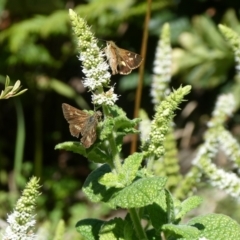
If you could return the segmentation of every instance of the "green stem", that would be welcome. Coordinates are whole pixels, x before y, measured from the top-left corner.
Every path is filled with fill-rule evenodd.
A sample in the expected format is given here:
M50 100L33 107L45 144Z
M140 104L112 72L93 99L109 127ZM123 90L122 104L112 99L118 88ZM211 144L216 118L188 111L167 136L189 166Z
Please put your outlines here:
M121 160L119 156L118 150L116 144L115 138L114 135L114 131L113 131L108 140L110 145L110 148L112 152L113 160L113 164L117 173L119 173L121 169ZM103 112L105 116L106 116L110 115L108 114L108 110L106 106L102 106Z
M142 227L139 216L138 217L137 210L134 208L128 210L131 217L132 223L133 221L134 228L138 237L139 240L146 240L148 239L143 228Z
M150 156L149 158L148 156L147 162L147 166L146 167L149 172L153 171L154 157L155 156Z
M22 105L19 98L15 98L14 101L16 109L17 119L17 126L16 143L15 147L14 166L15 184L15 186L17 186L17 182L19 179L22 166L23 158L24 147L25 139L25 123Z
M42 171L42 167L43 157L42 152L43 154L42 137L42 114L41 103L39 102L38 101L35 105L35 113L34 111L35 117L35 143L34 162L34 168L35 176L41 177Z

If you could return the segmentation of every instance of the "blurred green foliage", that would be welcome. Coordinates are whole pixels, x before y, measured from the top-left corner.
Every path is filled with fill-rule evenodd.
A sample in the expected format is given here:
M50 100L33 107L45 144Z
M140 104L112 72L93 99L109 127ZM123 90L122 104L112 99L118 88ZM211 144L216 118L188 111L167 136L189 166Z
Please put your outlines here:
M48 199L42 199L40 214L41 219L50 214L57 224L59 218L72 219L84 210L86 215L90 215L85 205L76 205L80 198L76 196L82 182L89 172L88 163L83 159L79 159L80 156L53 150L57 143L72 139L68 131L68 127L61 112L61 102L73 103L83 108L92 108L89 94L85 92L80 80L84 77L81 71L81 63L77 60L78 55L68 17L68 9L72 8L92 26L92 30L100 39L117 41L118 46L140 53L143 25L148 1L138 0L96 0L80 1L46 0L34 2L30 0L23 1L11 0L6 1L2 0L0 4L0 81L0 90L4 89L4 82L6 75L10 75L12 85L17 79L21 81L23 88L28 88L27 92L17 98L23 109L24 118L23 122L26 134L25 145L21 146L23 153L22 159L24 163L20 170L22 178L13 189L11 176L16 170L14 166L14 153L16 146L17 122L21 117L13 100L0 101L0 178L1 202L6 208L1 210L1 218L12 209L12 202L8 199L15 199L18 187L23 185L32 174L36 174L41 177L44 190ZM200 140L199 134L202 130L203 126L201 121L209 112L218 94L229 89L240 90L240 82L234 79L235 72L233 54L230 48L217 28L217 24L223 23L240 33L239 14L240 4L238 0L228 1L178 1L152 0L152 14L149 29L150 33L145 68L146 76L142 105L152 116L153 110L150 103L149 88L155 51L162 25L166 22L170 22L174 57L174 73L173 86L190 83L194 89L189 101L197 101L200 105L188 119L177 119L180 128L185 121L194 121L198 127L193 145ZM121 92L119 103L129 115L133 115L134 92L137 83L135 75L123 76L114 76L113 81ZM240 119L237 113L232 126L238 127ZM100 211L95 213L104 216L107 211ZM98 40L101 47L105 46L104 41ZM31 164L26 167L25 163Z

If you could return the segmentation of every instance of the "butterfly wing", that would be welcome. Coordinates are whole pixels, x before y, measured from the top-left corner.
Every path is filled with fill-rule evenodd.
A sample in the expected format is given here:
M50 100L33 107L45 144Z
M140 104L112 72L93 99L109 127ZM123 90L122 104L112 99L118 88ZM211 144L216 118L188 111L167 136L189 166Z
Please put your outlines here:
M118 63L117 67L118 65L117 69L118 67L117 73L124 75L127 75L131 73L132 71L132 70L120 56L119 59Z
M130 51L123 49L119 48L118 50L120 54L117 55L119 56L118 63L118 67L119 73L124 75L128 74L134 69L139 67L143 60L143 59L140 55Z
M81 134L82 136L81 141L85 148L89 148L96 140L97 136L97 132L96 131L98 123L98 120L101 116L102 115L101 112L98 111L93 115L89 117L88 118L85 124L82 129Z
M111 41L110 40L107 44L107 47L104 48L104 51L108 61L110 67L112 71L113 76L114 75L118 73L118 69L117 67L118 63L118 59L116 53L116 48L114 46L116 45Z
M96 133L97 124L98 124L97 120L94 119L94 116L90 116L92 117L89 117L84 127L81 132L82 136L81 141L85 148L88 148L95 142L97 134Z
M107 41L107 45L104 49L106 55L113 74L114 75L118 73L125 75L131 73L132 69L139 67L143 59L140 55L124 49L117 47L117 45L112 41Z
M75 137L79 137L79 135L84 127L88 118L89 118L89 114L76 108L72 107L72 106L65 103L62 104L63 114L65 118L69 124L69 128L71 135Z

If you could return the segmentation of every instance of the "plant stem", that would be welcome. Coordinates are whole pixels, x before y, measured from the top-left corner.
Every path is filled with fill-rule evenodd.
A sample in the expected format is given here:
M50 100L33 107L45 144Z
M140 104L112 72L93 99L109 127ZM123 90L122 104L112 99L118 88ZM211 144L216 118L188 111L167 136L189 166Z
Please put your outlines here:
M117 173L119 173L121 168L121 162L118 151L116 144L115 137L114 138L114 133L113 131L108 140L110 145L110 148L112 152L113 161L113 165ZM106 116L110 115L108 113L108 111L107 107L103 105L102 107L104 115Z
M132 223L133 221L134 228L138 237L139 240L146 240L148 239L145 233L145 232L142 227L139 216L138 217L137 210L134 208L130 209L128 209L129 213L131 217Z
M16 141L15 150L14 163L14 167L15 183L14 181L15 187L16 187L20 177L21 167L22 169L23 156L25 140L25 124L23 110L22 105L20 101L20 99L16 98L18 99L14 99L15 107L16 107L17 121L17 130Z
M152 172L153 170L154 158L155 157L152 156L148 157L147 162L147 166L146 166L149 172Z
M41 102L38 101L35 105L34 113L35 121L35 142L34 161L34 171L36 176L41 177L42 172L43 156L43 147L42 142L43 144L42 135L42 115Z

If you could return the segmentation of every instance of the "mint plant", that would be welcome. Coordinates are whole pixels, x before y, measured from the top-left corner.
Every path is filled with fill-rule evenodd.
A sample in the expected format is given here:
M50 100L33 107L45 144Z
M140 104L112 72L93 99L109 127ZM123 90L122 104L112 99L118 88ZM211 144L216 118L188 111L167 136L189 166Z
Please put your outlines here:
M13 212L9 215L8 216L7 220L8 224L9 224L5 230L5 233L2 234L2 238L0 239L6 240L21 239L32 240L36 238L36 235L33 230L35 229L36 222L34 213L36 206L36 201L39 195L40 195L39 188L40 188L39 181L36 177L32 177L27 184L23 192L21 197L18 200L15 207Z
M173 91L159 102L156 90L153 94L156 107L156 112L153 121L149 122L151 124L150 131L146 139L142 138L142 144L141 151L133 153L125 159L121 159L121 153L123 137L129 134L139 134L135 127L141 119L129 119L123 110L116 105L118 97L114 92L114 87L110 85L110 76L103 52L97 45L97 40L91 32L85 21L70 9L69 14L79 50L79 58L82 62L85 75L84 84L92 93L92 102L98 108L102 108L104 119L98 126L98 140L88 149L84 148L79 142L65 142L57 145L55 149L63 149L83 155L91 161L102 164L88 176L83 186L83 191L90 201L97 203L103 202L113 209L121 208L126 210L126 216L122 218L114 218L108 221L93 218L79 220L76 225L77 231L86 239L161 239L165 240L182 239L197 239L201 240L212 239L240 239L240 227L238 223L226 216L219 214L210 214L193 218L186 223L181 222L187 213L201 204L202 198L193 195L182 202L178 199L183 199L184 187L175 196L166 188L167 177L160 176L159 172L155 171L155 163L159 161L164 157L166 150L166 138L171 135L174 112L190 91L190 86L180 87ZM202 161L197 161L196 167L191 169L196 170L196 176L200 176L198 165ZM161 75L156 72L159 79L163 79ZM189 184L189 192L193 185ZM164 31L169 31L167 26Z

